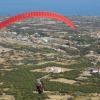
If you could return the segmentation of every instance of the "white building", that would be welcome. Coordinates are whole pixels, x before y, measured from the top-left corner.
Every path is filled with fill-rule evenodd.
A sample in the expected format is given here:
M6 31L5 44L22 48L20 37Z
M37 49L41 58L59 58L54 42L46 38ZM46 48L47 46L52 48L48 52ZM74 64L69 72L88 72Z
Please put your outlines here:
M49 70L55 73L59 73L64 71L60 68L55 68L51 67L50 69L49 67Z
M90 73L100 73L100 68L92 68L94 69L90 69Z
M55 68L54 71L57 73L59 73L63 71L59 68Z
M95 52L91 50L90 53L90 55L93 55L94 53Z

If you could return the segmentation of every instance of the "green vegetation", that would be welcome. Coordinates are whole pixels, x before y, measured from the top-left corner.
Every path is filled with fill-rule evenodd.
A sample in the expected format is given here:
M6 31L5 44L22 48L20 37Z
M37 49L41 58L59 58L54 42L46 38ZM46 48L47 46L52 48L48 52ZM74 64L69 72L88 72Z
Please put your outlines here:
M80 69L80 65L82 69L83 68L88 64L88 66L86 67L90 67L91 65L87 63L86 65L83 65L82 63L75 65L63 65L52 63L47 63L49 64L39 65L23 66L17 67L16 65L17 69L16 70L8 71L5 72L1 71L0 74L0 82L3 82L3 85L0 85L0 87L3 91L3 88L9 88L9 90L4 93L9 94L11 94L15 96L16 100L33 100L33 98L37 100L39 99L37 98L42 98L42 100L45 100L43 99L48 98L44 92L42 95L36 94L38 93L34 93L31 91L36 91L36 79L40 78L46 75L47 75L47 73L41 72L30 72L30 70L38 69L47 67L48 66L58 66L63 67L76 69L76 70L72 70L68 72L60 73L62 74L57 74L51 73L51 77L54 78L61 78L63 75L63 78L67 79L71 79L76 80L76 79L79 75L81 72L78 70L77 69ZM64 93L68 92L70 94L75 93L73 92L79 91L85 93L92 93L90 92L96 93L94 92L100 93L100 87L99 83L100 81L99 76L100 78L99 74L93 74L93 77L89 77L89 79L87 80L83 80L72 85L58 82L52 82L48 80L50 79L43 79L45 90L46 91L59 91L59 89L63 90ZM1 74L4 73L4 75ZM2 92L2 91L0 92L1 94ZM52 88L53 87L55 88Z
M60 89L64 92L62 93L65 94L67 93L76 97L76 92L80 92L84 94L91 93L96 93L94 92L100 93L100 88L99 82L100 84L99 75L100 74L94 74L91 76L86 78L89 78L85 80L79 80L77 79L83 71L85 71L93 65L91 62L96 60L93 58L80 57L74 58L70 58L70 64L69 65L65 65L54 63L51 61L56 61L57 58L55 56L51 57L48 57L44 54L49 53L58 53L54 50L53 50L46 48L35 48L28 46L24 45L16 44L11 45L11 44L0 43L0 45L14 49L9 52L4 53L0 53L2 54L2 58L4 57L5 59L5 55L8 54L8 59L6 60L7 64L0 64L0 69L3 69L5 65L6 66L12 66L7 69L13 68L12 69L14 70L8 71L0 71L0 82L4 82L2 83L4 84L0 85L0 94L2 95L3 93L7 94L14 95L15 99L18 100L33 100L34 97L34 100L39 100L37 99L42 98L42 100L44 100L48 97L46 93L44 93L40 95L38 93L34 93L37 91L36 88L37 79L49 74L46 72L32 72L29 70L42 69L48 67L53 67L68 68L72 69L72 70L59 73L52 73L54 72L49 73L51 78L53 79L62 78L76 81L76 83L72 84L66 84L68 83L50 81L50 79L48 78L43 80L45 91L53 91L51 92L59 91ZM78 55L83 52L83 48L79 47L82 49L76 50L76 51L69 48L68 49L64 48L62 49L66 51L67 52L65 53L73 56ZM15 52L18 52L18 55L14 57L16 59L14 60L10 59L9 60L10 56L14 56ZM41 62L45 61L50 62L45 64L39 65L35 65L38 64L40 61L41 59ZM63 62L64 59L61 53L60 56L60 60L57 62ZM72 64L71 65L71 61L74 60L78 63ZM17 60L18 56L24 59L21 60ZM20 62L24 64L21 65L18 65L16 64ZM4 91L5 88L10 88L6 91ZM20 55L23 54L19 52L24 52L25 55ZM65 60L69 60L68 58L65 58ZM40 58L40 60L37 59ZM85 51L84 52L85 54Z

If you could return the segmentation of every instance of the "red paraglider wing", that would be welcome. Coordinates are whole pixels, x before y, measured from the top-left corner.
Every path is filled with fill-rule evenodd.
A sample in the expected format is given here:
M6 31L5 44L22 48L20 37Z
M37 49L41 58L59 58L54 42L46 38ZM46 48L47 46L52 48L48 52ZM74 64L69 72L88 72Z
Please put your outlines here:
M0 29L2 29L7 26L13 23L24 19L31 18L39 18L37 17L43 18L43 17L56 19L61 21L67 24L68 25L75 31L76 29L73 23L67 18L59 14L52 12L41 11L37 11L35 12L28 12L16 15L17 16L13 16L0 23Z

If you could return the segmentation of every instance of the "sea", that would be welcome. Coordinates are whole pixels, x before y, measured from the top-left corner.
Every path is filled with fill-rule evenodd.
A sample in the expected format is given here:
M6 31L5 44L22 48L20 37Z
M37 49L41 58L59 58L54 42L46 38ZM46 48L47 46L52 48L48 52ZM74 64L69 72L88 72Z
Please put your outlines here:
M80 11L78 10L78 11L55 10L55 11L51 10L51 12L55 12L55 13L58 13L64 15L64 16L100 16L100 13L98 11L92 10L92 11ZM14 10L11 10L11 11L6 11L4 10L4 11L0 11L0 16L13 16L13 15L17 15L17 14L24 13L24 12L30 12L30 11L41 11L41 10L16 10L14 11ZM42 11L46 11L46 10L42 10ZM47 11L50 11L50 10L47 10Z

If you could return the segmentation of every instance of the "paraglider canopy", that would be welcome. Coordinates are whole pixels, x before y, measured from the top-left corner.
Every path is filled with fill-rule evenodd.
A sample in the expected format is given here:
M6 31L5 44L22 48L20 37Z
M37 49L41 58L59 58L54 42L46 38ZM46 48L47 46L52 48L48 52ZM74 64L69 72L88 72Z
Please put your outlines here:
M31 18L44 18L42 17L48 18L52 18L58 20L59 20L65 23L69 26L75 31L76 31L76 29L74 25L68 18L63 16L60 14L54 13L54 12L40 11L35 11L33 12L28 12L16 15L9 18L0 23L0 29L2 29L7 26L13 23L24 19Z

